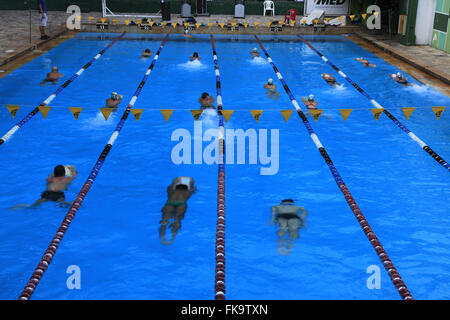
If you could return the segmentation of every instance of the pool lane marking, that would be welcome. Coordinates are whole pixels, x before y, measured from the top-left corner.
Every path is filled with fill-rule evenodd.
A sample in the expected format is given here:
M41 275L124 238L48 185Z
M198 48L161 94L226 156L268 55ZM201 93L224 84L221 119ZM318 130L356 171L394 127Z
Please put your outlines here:
M120 36L115 39L105 48L99 53L88 63L84 66L62 85L52 94L37 107L34 109L24 118L18 123L2 137L0 139L0 146L6 142L24 125L33 117L39 112L39 107L47 106L49 104L56 98L58 94L62 92L67 86L77 78L88 68L97 60L110 48L125 35L126 32L123 32Z
M302 121L309 133L311 138L330 169L332 175L355 216L376 252L393 283L402 298L402 299L409 300L414 299L407 288L400 275L380 242L367 221L350 192L332 161L306 117L286 83L261 42L257 36L255 35L256 40L265 54L268 60L279 77L280 80L284 88Z
M35 270L20 296L19 295L19 300L29 300L34 292L36 288L52 260L65 234L82 203L94 182L106 158L109 153L126 121L131 110L150 74L147 72L143 78L130 102L116 128L97 161L89 176L65 217L62 223L57 231ZM156 61L169 35L167 33L148 70L153 70Z
M327 58L306 40L301 36L297 34L297 37L307 45L316 53L328 64L335 70L354 87L372 103L376 108L380 109L384 109L384 113L403 131L426 152L441 165L449 171L450 171L450 164L444 159L440 156L430 147L422 140L411 131L397 119L387 110L381 106L381 105L343 72Z
M215 300L225 300L225 221L225 151L224 128L224 119L222 113L222 99L220 74L218 60L213 35L210 35L214 61L214 66L216 77L217 102L219 119L219 153L218 182L217 205L217 215L216 238L215 254L216 256L215 281Z

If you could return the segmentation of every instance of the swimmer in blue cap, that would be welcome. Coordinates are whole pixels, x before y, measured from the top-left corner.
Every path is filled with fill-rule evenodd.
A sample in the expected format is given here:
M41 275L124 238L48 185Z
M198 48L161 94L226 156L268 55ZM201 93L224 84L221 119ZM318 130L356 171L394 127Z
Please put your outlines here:
M259 57L260 57L260 54L256 47L254 48L250 51L250 53L252 57L252 58Z

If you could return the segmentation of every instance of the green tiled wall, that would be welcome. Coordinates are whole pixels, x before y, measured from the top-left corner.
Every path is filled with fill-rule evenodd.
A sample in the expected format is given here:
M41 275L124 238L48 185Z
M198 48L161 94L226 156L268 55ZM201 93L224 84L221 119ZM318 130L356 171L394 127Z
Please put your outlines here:
M432 39L431 46L444 51L450 54L450 23L449 19L450 13L450 0L436 0L436 13L434 23Z

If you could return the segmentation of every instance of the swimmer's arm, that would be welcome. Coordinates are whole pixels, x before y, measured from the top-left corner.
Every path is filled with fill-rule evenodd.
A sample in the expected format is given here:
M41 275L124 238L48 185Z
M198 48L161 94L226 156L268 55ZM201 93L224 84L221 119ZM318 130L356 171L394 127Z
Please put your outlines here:
M73 179L71 180L75 179L76 175L77 177L77 172L74 166L69 165L65 166L68 168L71 173Z
M268 84L266 82L264 85L265 90L266 89L268 88Z
M271 222L274 223L275 223L275 218L277 211L277 206L275 206L271 208Z

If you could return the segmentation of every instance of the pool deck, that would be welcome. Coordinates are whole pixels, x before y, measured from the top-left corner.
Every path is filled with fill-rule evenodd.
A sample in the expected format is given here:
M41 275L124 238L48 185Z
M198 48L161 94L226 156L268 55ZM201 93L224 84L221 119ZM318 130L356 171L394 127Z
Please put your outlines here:
M201 27L191 33L206 34L302 34L331 35L351 33L353 35L349 39L411 75L423 83L429 85L450 97L450 55L444 52L428 46L403 46L395 38L391 40L385 35L369 35L362 32L358 26L334 27L328 27L324 29L316 29L312 27L285 27L280 31L271 31L265 24L270 21L283 21L285 16L248 16L244 19L236 19L231 15L216 15L208 17L196 17L198 23L212 23L213 27ZM64 25L69 14L62 12L49 12L49 23L46 30L51 39L44 41L40 41L39 26L39 15L37 11L32 11L31 16L32 25L30 42L29 11L0 11L0 49L0 78L77 34L77 31L67 31ZM168 25L164 27L154 26L151 31L143 30L137 26L125 26L125 17L120 17L116 23L108 26L107 32L158 33L182 33L184 29L182 25L174 27ZM100 32L95 23L101 16L101 12L91 12L82 14L82 31ZM217 24L223 23L227 24L232 22L249 23L249 27L236 30L221 27ZM183 19L178 15L173 14L170 22L182 24ZM254 22L259 22L260 26L254 27ZM302 18L297 17L297 22Z

